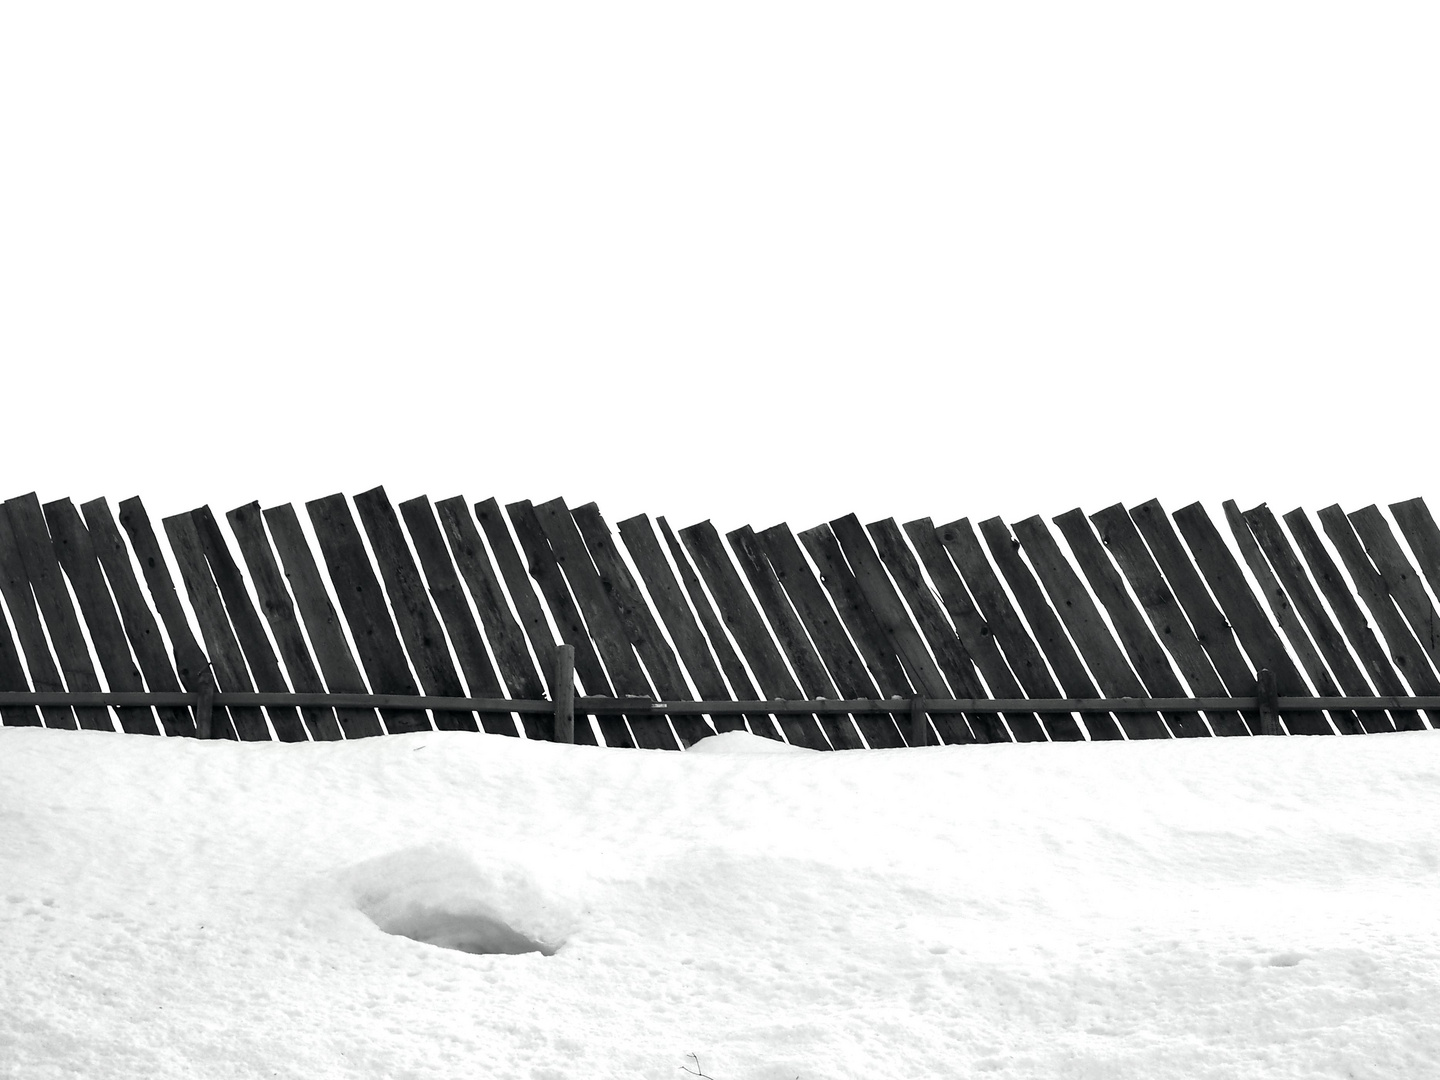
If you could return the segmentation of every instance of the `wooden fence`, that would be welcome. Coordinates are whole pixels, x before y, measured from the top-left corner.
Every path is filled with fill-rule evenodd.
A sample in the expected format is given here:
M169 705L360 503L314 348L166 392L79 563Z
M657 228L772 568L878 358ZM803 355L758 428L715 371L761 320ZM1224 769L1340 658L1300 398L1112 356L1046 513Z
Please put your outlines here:
M1440 646L1434 596L1440 596L1440 531L1422 500L1315 515L1223 506L1231 542L1198 502L1168 516L1157 502L1016 522L859 521L852 514L795 534L787 525L720 533L708 521L679 530L639 515L610 527L596 506L415 499L394 506L382 488L307 502L308 529L292 506L241 506L225 515L228 531L207 507L163 519L158 532L138 499L109 504L10 498L0 515L0 717L5 724L283 741L324 740L441 729L560 739L675 750L708 734L742 729L815 749L973 743L1426 730L1440 714Z

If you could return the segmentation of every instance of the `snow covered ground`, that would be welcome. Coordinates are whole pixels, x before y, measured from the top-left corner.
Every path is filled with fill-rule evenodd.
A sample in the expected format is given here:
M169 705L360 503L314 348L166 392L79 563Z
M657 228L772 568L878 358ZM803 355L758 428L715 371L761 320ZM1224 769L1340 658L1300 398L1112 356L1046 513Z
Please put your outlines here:
M467 733L427 733L336 744L241 744L0 728L0 1074L7 1078L372 1078L677 1079L697 1064L717 1080L871 1080L890 1077L1103 1078L1440 1077L1440 842L1440 738L1431 733L1339 738L988 746L816 754L732 734L683 754L559 746Z

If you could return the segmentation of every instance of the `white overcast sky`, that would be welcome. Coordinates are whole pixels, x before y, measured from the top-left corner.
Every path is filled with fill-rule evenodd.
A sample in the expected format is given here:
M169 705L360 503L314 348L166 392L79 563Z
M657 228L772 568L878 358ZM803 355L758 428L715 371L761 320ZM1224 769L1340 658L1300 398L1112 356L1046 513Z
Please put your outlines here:
M1432 3L679 3L54 3L8 3L0 14L0 495L144 497L156 517L209 502L219 511L386 485L392 496L597 500L611 521L643 511L688 523L810 525L834 515L1016 518L1146 499L1270 501L1278 510L1436 495L1436 360L1440 353L1440 9Z

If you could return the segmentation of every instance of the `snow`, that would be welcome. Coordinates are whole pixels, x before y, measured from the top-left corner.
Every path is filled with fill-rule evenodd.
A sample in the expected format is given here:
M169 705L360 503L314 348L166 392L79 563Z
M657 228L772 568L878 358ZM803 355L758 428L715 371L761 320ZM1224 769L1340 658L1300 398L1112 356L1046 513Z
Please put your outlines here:
M764 741L731 733L684 754L562 746L467 733L424 733L333 744L245 744L0 728L0 1077L57 1078L678 1078L696 1063L717 1080L826 1080L893 1077L1108 1078L1422 1077L1440 1075L1440 950L1432 911L1440 880L1440 740L1428 732L1362 737L980 746L840 753L753 753Z

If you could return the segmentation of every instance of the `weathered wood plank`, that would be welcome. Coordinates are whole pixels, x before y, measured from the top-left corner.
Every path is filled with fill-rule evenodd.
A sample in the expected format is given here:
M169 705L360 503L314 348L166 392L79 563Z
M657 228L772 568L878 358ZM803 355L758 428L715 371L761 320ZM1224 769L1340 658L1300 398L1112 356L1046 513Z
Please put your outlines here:
M1419 573L1402 551L1391 529L1376 506L1372 504L1348 515L1374 565L1380 573L1396 605L1409 623L1422 649L1436 666L1440 668L1440 619L1422 584Z
M181 684L188 691L197 693L202 672L209 679L210 662L196 638L190 623L180 602L177 590L164 559L163 552L144 506L137 496L119 503L119 521L128 536L140 566L153 603L170 641L176 672Z
M115 600L123 627L147 687L153 692L176 692L182 688L171 657L167 650L155 615L146 601L131 561L130 551L105 498L99 498L83 504L80 508L98 559ZM193 715L188 708L161 705L156 710L165 733L172 736L193 736L195 732Z
M752 601L713 524L705 521L681 530L680 536L705 581L723 620L754 671L765 696L787 699L799 699L805 696L787 667L769 628ZM788 742L815 749L828 749L829 745L815 715L787 714L776 718Z
M642 514L619 522L617 526L626 547L697 691L702 700L724 700L733 697L717 660L696 615L692 612L681 585L665 556L648 517ZM717 713L710 716L716 733L746 729L745 718L739 713ZM766 728L774 728L768 716L758 717ZM707 615L718 629L719 622L712 609ZM693 574L686 562L682 571Z
M358 664L344 633L341 622L327 591L318 565L293 506L287 503L264 510L263 515L297 606L325 684L330 693L366 693L367 689ZM385 734L376 710L355 707L338 707L336 715L346 740Z
M1201 504L1196 502L1172 514L1200 569L1246 652L1256 666L1274 671L1279 694L1301 696L1312 692L1245 579L1243 572ZM1335 733L1323 713L1305 711L1284 713L1282 717L1290 735L1326 735Z
M376 693L417 694L419 689L411 671L379 582L354 519L342 493L305 503L338 601L369 684ZM432 730L430 719L422 710L383 710L381 714L389 734Z
M606 592L583 540L563 499L556 498L533 508L553 554L564 575L617 694L623 697L652 695L652 690L627 634ZM627 716L633 738L639 747L647 749L680 749L681 745L662 713L651 717Z
M230 510L226 516L239 547L291 683L297 693L321 693L325 688L304 636L282 572L268 538L258 501ZM341 728L334 710L306 707L298 711L312 738L318 741L334 741L342 738Z
M952 627L935 595L925 581L919 562L906 544L900 528L892 517L867 524L867 531L883 563L901 594L943 674L957 697L984 697L984 691L973 660L956 628ZM1011 736L997 713L975 713L966 717L976 740L985 743L1012 741Z
M786 594L753 529L746 526L726 534L730 547L750 584L753 593L792 667L806 697L832 699L839 696L839 692ZM816 714L832 749L855 749L863 746L858 731L848 717L828 714Z
M0 691L29 692L31 688L28 683L20 653L7 621L0 616ZM41 716L34 705L7 705L0 708L0 718L6 726L16 727L23 726L37 727L42 725Z
M205 556L258 691L283 693L290 689L280 669L278 659L248 592L244 577L210 508L206 504L190 512ZM304 742L309 738L296 708L272 707L267 709L271 725L278 739L284 742Z
M995 697L1021 698L1024 693L1000 650L993 631L980 612L939 538L932 519L926 517L907 522L904 529L935 587L963 645ZM1016 742L1045 741L1047 737L1037 714L1028 712L1002 714Z
M1196 695L1208 697L1227 697L1229 691L1197 635L1171 586L1166 580L1129 513L1118 503L1090 516L1104 545L1115 559L1156 630L1160 641L1174 660L1183 678ZM1205 714L1214 736L1247 736L1251 731L1241 713L1229 710L1207 710ZM1213 605L1187 557L1190 577L1182 581L1181 586L1199 591L1195 603L1203 602ZM1164 527L1169 528L1168 519L1162 519ZM1258 725L1258 713L1251 718ZM1214 610L1223 624L1223 615Z
M937 527L936 535L948 553L1003 651L1011 669L1029 697L1057 698L1062 695L1037 646L1016 612L985 554L968 519L962 519ZM1066 713L1038 713L1051 741L1080 741L1085 735L1074 717Z
M570 664L571 686L563 687L549 686L559 669L556 638L547 621L543 607L495 498L474 504L474 516L455 499L442 501L437 507L460 566L467 579L491 641L504 640L512 651L496 653L510 658L510 667L501 667L506 679L528 680L531 674L549 688L552 701L561 690L574 694L574 663ZM502 578L522 631L528 640L538 666L533 672L522 670L512 639L493 637L497 630L510 634L503 615L510 611L499 591ZM522 716L527 737L554 740L553 719L537 718ZM574 728L574 742L584 745L598 745L589 717L582 716ZM485 533L501 578L496 579L476 530L471 526L477 520Z
M100 686L74 606L68 593L38 498L34 493L6 500L4 510L9 519L24 567L51 641L67 689L81 692L98 691ZM81 707L75 710L81 729L115 731L115 725L107 708Z
M847 634L843 620L827 598L825 590L806 561L799 542L786 524L780 523L757 534L757 540L779 582L831 674L840 695L846 698L878 697L880 691L858 650ZM904 746L893 717L860 713L850 718L864 740L862 744L871 748ZM839 749L845 740L843 729L838 743L836 733L830 733L832 743ZM892 659L898 668L898 659Z
M1030 564L1083 659L1106 696L1145 697L1145 688L1127 660L1077 574L1064 556L1042 518L1034 516L1011 525L1029 560ZM1118 723L1129 739L1170 738L1170 733L1158 712L1115 715Z
M673 651L670 647L596 504L590 503L574 509L571 514L594 564L601 585L620 621L624 633L639 654L651 682L663 700L687 700L693 696ZM699 715L671 715L669 720L684 747L714 733Z
M80 614L89 630L94 653L101 666L108 689L121 692L144 692L145 683L131 650L104 576L96 549L89 532L72 502L67 498L46 503L42 509L50 534L54 553L65 576L69 578ZM154 711L148 708L116 707L115 713L123 732L131 734L157 735L161 732Z
M880 621L865 598L830 525L823 524L801 532L798 537L818 569L821 582L830 596L836 610L884 696L898 700L912 697L915 691ZM908 714L890 714L890 725L881 724L878 732L866 731L867 744L872 748L904 747L909 725Z
M1129 517L1144 540L1213 666L1231 696L1243 696L1253 692L1258 670L1245 659L1228 621L1214 600L1184 546L1172 522L1156 499L1130 508ZM1259 713L1241 711L1249 733L1258 731ZM1216 734L1233 734L1216 728Z
M18 544L7 515L0 511L0 589L14 625L20 648L23 652L33 689L39 692L64 692L65 686L47 641ZM78 725L73 711L69 706L50 705L39 707L45 726L50 728L74 730Z
M956 696L912 621L856 515L851 514L830 520L829 525L851 569L861 593L874 613L919 696L937 697ZM930 722L942 743L966 744L975 742L976 738L963 715L931 715ZM905 732L913 732L913 725L907 721Z
M441 617L471 697L503 697L503 691L486 647L485 640L467 601L461 581L428 498L420 496L399 504L399 509L416 552L433 602ZM485 712L478 714L485 733L513 736L518 734L512 713Z
M1338 696L1340 692L1333 676L1326 666L1268 561L1234 500L1226 500L1222 506L1236 543L1258 586L1306 674L1320 696ZM1352 710L1334 710L1328 714L1337 731L1342 734L1358 734L1365 730Z
M1382 694L1404 696L1408 690L1387 652L1375 636L1359 604L1305 513L1297 508L1282 517L1295 542L1360 661L1362 668ZM1389 710L1397 728L1403 730L1421 730L1425 727L1418 714L1408 714L1399 710Z
M444 632L427 595L423 578L408 545L395 510L382 486L355 495L354 501L363 529L370 542L410 666L425 693L434 696L463 696L463 686L450 654ZM479 731L476 719L472 712L436 711L432 717L437 730Z
M199 625L211 663L215 685L225 692L253 692L254 688L240 645L231 627L219 592L204 554L203 548L192 514L182 513L161 520ZM272 738L263 713L259 707L230 707L228 724L219 708L213 714L214 736L252 741L264 741ZM198 687L207 676L202 668L193 675Z
M1373 693L1361 669L1351 654L1278 522L1266 504L1262 504L1242 514L1246 523L1337 680L1347 695L1362 696ZM1357 719L1365 732L1394 731L1394 724L1384 711L1363 710L1357 713ZM1390 684L1396 694L1403 692L1403 684L1396 675ZM1415 728L1424 728L1417 715L1413 711L1410 719Z
M514 698L544 698L546 688L526 641L526 634L512 609L470 510L462 496L437 502L436 510L456 564L468 588L503 681ZM528 618L539 619L536 634L545 650L536 649L539 656L553 658L556 647L534 593L527 581L516 605ZM553 716L521 715L520 722L527 738L554 741ZM584 742L589 731L588 720L576 740ZM512 555L522 580L525 575L517 554ZM593 744L593 732L587 738Z
M1366 555L1350 521L1337 504L1320 510L1317 515L1327 535L1340 555L1360 597L1368 608L1387 644L1391 658L1417 695L1440 694L1440 681L1432 670L1423 649L1393 603L1385 580Z
M525 556L528 578L533 579L550 611L563 642L576 648L575 669L586 694L599 695L614 693L607 675L533 506L528 500L507 504L505 509ZM501 555L501 543L510 543L502 521L490 518L489 504L476 505L476 514L491 541L513 595L521 588L529 588L529 584L510 581L509 559ZM600 716L595 718L606 746L635 746L635 740L622 716ZM587 737L588 723L576 722L576 738L578 743Z
M1422 497L1390 504L1390 509L1433 591L1440 597L1440 530Z
M1095 685L1034 575L1019 554L1019 545L999 516L980 522L979 530L996 565L1007 582L1029 625L1036 641L1068 695L1079 697L1099 697ZM1122 730L1113 717L1107 714L1086 714L1083 722L1093 741L1122 739Z
M1187 694L1151 628L1125 588L1124 581L1083 512L1077 508L1053 518L1096 597L1105 608L1118 638L1148 694L1157 697L1181 697ZM1208 737L1210 733L1199 713L1194 711L1162 713L1174 737Z

